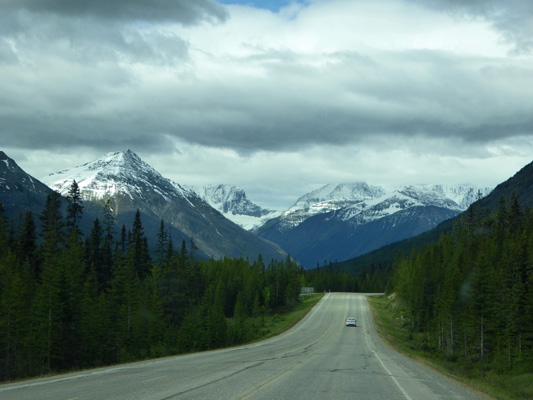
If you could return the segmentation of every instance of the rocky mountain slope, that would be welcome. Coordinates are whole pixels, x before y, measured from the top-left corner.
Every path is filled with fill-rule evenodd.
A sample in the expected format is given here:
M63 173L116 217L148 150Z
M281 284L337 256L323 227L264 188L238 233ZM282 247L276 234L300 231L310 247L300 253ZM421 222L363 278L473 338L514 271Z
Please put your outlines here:
M270 210L259 206L248 199L245 192L242 188L232 185L220 184L194 188L194 191L205 201L220 212L226 217L245 229L252 231L264 224L268 220L278 217L281 213L280 211Z
M21 169L14 160L7 156L4 152L0 151L0 201L4 208L4 215L12 220L29 211L32 212L37 222L45 204L47 196L51 192L50 188Z
M310 268L328 262L333 262L355 257L383 246L418 234L433 228L441 222L454 216L464 210L479 197L487 195L492 188L480 188L469 185L448 186L442 185L416 185L392 187L374 186L361 182L352 184L327 185L299 198L293 206L278 217L269 221L255 231L260 236L277 243L306 267Z
M85 202L102 206L108 198L120 224L126 223L130 224L137 209L140 210L145 231L148 237L155 237L160 225L161 220L172 227L172 239L176 242L193 239L199 250L209 257L219 258L224 256L256 258L260 254L267 259L284 257L284 253L279 247L248 232L227 219L201 199L195 192L165 178L130 150L123 152L110 153L101 158L74 168L53 173L42 179L44 183L63 194L67 193L74 179L77 182Z
M300 197L291 208L282 213L265 209L251 202L241 188L228 185L209 186L195 190L184 187L163 177L131 151L109 154L99 159L72 169L56 172L41 180L52 188L66 194L74 179L78 184L84 197L86 218L101 215L104 202L109 198L120 225L131 226L135 210L140 209L146 234L155 238L162 218L170 228L175 243L193 238L201 254L207 257L247 257L253 259L260 253L267 258L281 258L288 252L303 265L310 268L327 263L349 259L431 229L441 222L460 213L478 198L486 196L491 189L466 185L452 186L438 185L383 187L363 183L328 185ZM10 217L30 209L38 216L51 189L25 173L4 153L0 152L0 199ZM516 175L528 177L527 170Z
M437 242L442 234L449 233L454 229L455 218L443 222L436 227L419 235L379 248L373 251L338 263L334 265L334 269L349 273L356 274L369 269L377 264L388 265L392 263L399 252L407 254L415 247L420 249L427 244ZM502 198L507 202L508 207L511 203L514 195L516 195L519 203L523 210L527 207L533 207L533 162L521 169L512 177L498 185L489 193L484 197L472 203L473 207L478 213L485 214L496 211Z

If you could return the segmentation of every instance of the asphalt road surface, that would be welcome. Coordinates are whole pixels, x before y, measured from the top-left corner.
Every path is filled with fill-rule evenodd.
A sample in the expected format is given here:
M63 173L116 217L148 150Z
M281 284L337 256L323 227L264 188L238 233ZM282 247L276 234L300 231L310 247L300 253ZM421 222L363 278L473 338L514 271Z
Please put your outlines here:
M88 400L111 399L117 400L212 399L242 400L249 399L303 399L307 400L318 399L408 399L482 399L480 395L467 389L391 350L383 344L376 333L365 296L351 293L328 293L299 324L283 335L261 342L234 348L122 365L47 378L24 381L19 383L0 385L0 399L18 400L23 399L55 400L72 399ZM345 320L350 315L358 320L358 327L345 327Z

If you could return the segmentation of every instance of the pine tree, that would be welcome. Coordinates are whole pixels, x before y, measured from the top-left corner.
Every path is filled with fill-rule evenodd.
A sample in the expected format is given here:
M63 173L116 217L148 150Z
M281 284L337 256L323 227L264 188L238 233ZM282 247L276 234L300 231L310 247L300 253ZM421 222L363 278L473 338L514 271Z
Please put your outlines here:
M109 286L111 276L111 269L110 260L104 261L104 249L102 243L105 239L103 241L102 237L104 233L98 218L96 218L93 223L93 227L86 241L86 260L87 272L90 268L94 268L97 279L99 291ZM107 248L107 252L111 252L111 248ZM107 257L109 258L112 256L107 253Z
M157 236L157 246L156 250L157 258L156 264L161 264L165 258L168 251L168 246L169 240L168 235L165 229L165 225L163 220L161 220L160 225L160 229Z
M31 353L29 344L30 338L30 313L34 289L33 273L26 262L21 266L14 253L10 249L0 255L0 365L0 380L15 379L31 372L26 363Z
M41 222L42 229L41 236L44 238L45 244L49 246L49 251L51 246L52 247L57 249L63 241L64 237L62 232L63 224L61 213L60 211L61 207L61 197L59 193L54 191L47 196L45 207L39 218ZM46 246L42 247L46 249Z
M134 266L140 280L142 281L148 275L150 268L150 256L146 237L144 234L144 230L139 209L137 209L133 223L132 234L133 258Z
M115 267L113 273L113 278L111 283L110 296L112 319L114 323L112 334L114 338L114 346L115 362L129 361L133 359L136 350L137 332L138 334L139 302L141 297L140 290L141 285L135 267L133 249L129 249L127 254L123 256L118 254L115 257Z
M0 256L6 252L8 247L9 241L9 235L8 222L5 216L4 215L4 208L2 203L0 201Z
M114 239L116 220L111 207L111 200L107 198L104 208L104 216L103 225L104 233L102 249L102 282L105 282L104 289L108 289L110 284L111 276L111 272L113 268L113 248L115 245Z
M161 290L162 271L160 265L153 265L150 274L144 281L146 294L144 312L143 311L146 329L146 337L148 341L148 346L147 351L151 357L159 357L167 354L167 350L165 344L167 333L164 318L163 302Z
M18 230L18 235L16 239L17 243L17 255L18 259L27 261L33 271L35 278L39 280L41 272L41 267L37 250L37 238L36 227L33 214L31 211L25 213L22 224Z
M75 368L79 368L80 350L80 318L82 314L80 307L86 269L84 257L84 253L81 241L78 237L76 230L72 230L66 248L62 253L59 262L56 277L58 302L55 309L58 319L58 334L57 341L59 358L55 366L61 370Z
M78 185L76 181L74 180L66 196L67 202L67 211L66 224L70 231L75 230L79 234L81 234L79 227L83 212L83 202L81 192Z
M42 245L42 271L33 309L35 313L33 329L34 328L32 348L37 360L43 360L43 369L39 369L36 373L51 372L56 365L54 361L60 357L57 344L59 325L60 312L58 311L61 306L58 296L60 271L59 270L61 250L61 245L63 241L63 223L60 211L60 196L58 192L51 192L47 197L45 207L40 217L42 229L41 235L44 239Z
M103 237L106 238L111 242L115 233L116 219L111 206L111 199L107 199L104 206L104 218L103 223L105 236Z
M222 281L216 283L214 282L212 287L208 290L207 301L212 304L206 306L208 310L205 317L205 320L207 348L214 348L223 347L226 345L227 333L227 325L226 318L224 314L224 305L225 289ZM212 296L212 300L208 299Z

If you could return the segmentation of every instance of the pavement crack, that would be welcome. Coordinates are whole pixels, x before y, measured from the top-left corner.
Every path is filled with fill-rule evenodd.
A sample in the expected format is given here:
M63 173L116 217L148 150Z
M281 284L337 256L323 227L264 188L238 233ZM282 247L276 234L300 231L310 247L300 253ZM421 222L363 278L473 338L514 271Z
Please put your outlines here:
M159 399L162 400L167 400L176 398L183 395L194 391L211 385L222 381L231 377L239 374L245 371L259 366L265 363L261 361L256 363L255 363L246 367L242 369L237 370L232 373L211 381L207 383L200 385L166 397Z

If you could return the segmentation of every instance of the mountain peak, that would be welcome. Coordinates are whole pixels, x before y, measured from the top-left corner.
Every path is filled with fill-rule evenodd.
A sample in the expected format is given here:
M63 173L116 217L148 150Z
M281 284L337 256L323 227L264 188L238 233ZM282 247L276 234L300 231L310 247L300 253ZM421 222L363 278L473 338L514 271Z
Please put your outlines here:
M122 169L137 169L142 168L147 169L152 168L148 166L148 164L144 163L136 153L128 149L127 151L113 152L109 153L98 159L84 164L75 168L84 168L90 171L99 170L107 170L119 174ZM61 171L55 174L60 174L65 171Z
M171 198L184 197L187 191L177 184L164 177L132 151L129 150L109 153L100 158L76 167L53 173L43 178L43 182L61 193L67 193L74 179L77 183L84 198L94 200L103 199L121 193L131 198L145 196L148 188L153 189L168 201Z
M6 185L9 183L16 184L18 180L27 181L33 185L34 179L23 171L14 160L9 157L4 151L0 151L0 183L4 183Z
M302 196L297 200L296 204L309 201L313 202L331 200L339 201L343 200L346 201L378 197L385 194L385 190L378 186L372 186L364 182L355 182L353 183L348 183L328 184L322 187Z
M385 217L408 208L421 206L426 207L432 206L459 212L466 210L470 204L477 200L478 189L485 196L490 193L491 188L479 188L472 185L404 185L378 186L370 185L365 182L329 184L300 197L295 204L282 214L281 231L295 227L314 215L335 212L338 219L345 220L353 220L359 223L363 220L367 222Z
M222 216L219 212L202 200L193 190L187 189L164 177L132 151L125 151L109 153L98 159L71 169L61 171L44 178L44 182L61 193L67 192L75 179L85 200L91 205L101 205L102 200L111 200L113 210L122 223L138 209L143 215L143 224L145 229L155 231L160 228L162 219L173 232L173 240L188 240L192 238L203 256L220 258L224 256L256 258L258 254L274 258L287 256L280 248L253 235Z
M195 188L195 190L202 199L212 207L216 209L226 217L247 230L252 230L256 227L262 224L267 220L278 216L280 212L263 208L252 202L248 199L244 190L240 187L234 185L222 184L211 185Z
M1 151L0 152L0 161L1 161L5 164L8 169L12 169L15 167L17 167L16 163L10 158L7 156L5 152Z

